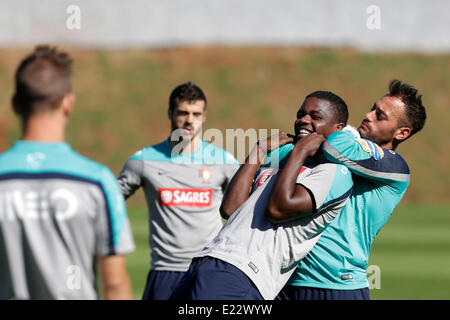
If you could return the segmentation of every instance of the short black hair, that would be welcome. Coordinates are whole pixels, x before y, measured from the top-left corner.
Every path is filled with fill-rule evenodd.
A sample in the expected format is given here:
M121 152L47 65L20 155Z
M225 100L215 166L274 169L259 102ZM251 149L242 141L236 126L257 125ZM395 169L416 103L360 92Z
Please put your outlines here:
M15 92L13 98L13 107L15 112L26 120L33 114L38 112L57 108L66 94L71 92L71 82L72 58L66 53L60 51L55 47L44 45L36 47L32 53L23 59L17 69L15 76Z
M426 119L426 112L425 108L422 103L422 95L418 94L418 90L412 86L406 83L395 79L390 81L389 86L389 92L388 96L400 98L405 105L405 109L406 119L401 119L399 124L399 128L405 126L411 128L411 132L408 138L421 130L424 126Z
M207 100L205 95L200 87L190 81L179 85L174 89L170 95L169 100L169 114L172 114L174 110L178 107L181 102L187 101L191 103L195 101L204 101L205 105L205 110L207 105Z
M336 119L336 123L342 123L346 126L348 119L348 110L347 105L343 99L337 95L329 91L316 91L306 96L305 100L312 97L327 101L328 101L333 110L335 114Z

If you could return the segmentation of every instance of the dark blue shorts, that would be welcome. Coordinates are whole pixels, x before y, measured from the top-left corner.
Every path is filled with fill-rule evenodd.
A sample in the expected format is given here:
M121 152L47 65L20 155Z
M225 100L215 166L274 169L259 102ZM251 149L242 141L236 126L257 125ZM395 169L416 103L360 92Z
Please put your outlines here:
M286 285L274 300L369 300L369 289L367 288L352 290L342 290L328 289L308 287L303 287Z
M166 271L159 271L151 270L148 275L146 285L143 296L142 300L168 300L176 288L179 284L186 272Z
M216 258L208 257L196 258L192 261L190 268L172 297L175 300L263 300L262 296L249 278L240 270L233 265Z

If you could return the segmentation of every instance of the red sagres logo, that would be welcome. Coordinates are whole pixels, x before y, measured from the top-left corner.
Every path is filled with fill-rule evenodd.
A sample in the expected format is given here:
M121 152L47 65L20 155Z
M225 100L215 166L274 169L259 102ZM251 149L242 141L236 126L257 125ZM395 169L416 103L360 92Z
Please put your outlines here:
M169 188L162 188L158 190L159 200L160 205L165 206L172 206L195 207L207 207L211 206L212 201L212 197L213 189L191 189Z

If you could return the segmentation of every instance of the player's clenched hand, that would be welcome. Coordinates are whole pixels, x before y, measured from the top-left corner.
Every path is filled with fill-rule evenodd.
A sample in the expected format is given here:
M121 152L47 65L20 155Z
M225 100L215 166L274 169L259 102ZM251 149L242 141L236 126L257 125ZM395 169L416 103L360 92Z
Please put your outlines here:
M288 143L290 143L294 141L295 140L286 133L286 132L282 131L277 134L275 134L271 136L266 139L262 140L259 141L259 144L262 149L268 153Z
M296 144L294 148L294 150L302 150L302 152L305 152L307 156L313 156L317 151L325 140L325 136L315 133L315 132L301 138Z

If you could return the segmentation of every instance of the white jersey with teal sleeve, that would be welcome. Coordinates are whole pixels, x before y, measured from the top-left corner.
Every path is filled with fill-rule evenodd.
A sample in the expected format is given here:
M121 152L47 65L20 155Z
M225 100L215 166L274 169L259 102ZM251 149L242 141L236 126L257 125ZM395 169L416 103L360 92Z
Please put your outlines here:
M354 290L368 287L367 274L367 267L371 246L375 237L386 222L406 191L410 178L410 173L406 162L399 154L391 150L381 148L372 142L358 137L347 131L342 131L331 134L323 144L323 152L328 160L347 166L353 172L354 190L352 195L339 216L328 226L315 246L311 251L301 262L289 282L289 285L342 290L349 289Z
M204 141L200 141L198 149L193 154L178 154L171 147L167 139L159 144L140 150L128 160L119 176L118 181L122 192L126 198L132 195L138 188L142 187L144 191L148 209L149 219L149 242L151 250L151 269L159 271L174 271L183 272L187 271L193 257L216 235L223 225L219 209L225 189L239 167L235 158L229 153Z
M114 176L107 167L94 162L76 153L65 143L47 143L18 141L6 152L0 155L0 299L97 299L95 270L96 256L103 256L130 253L135 248L129 224L124 200Z
M272 224L264 215L271 192L279 174L277 168L267 167L262 167L253 183L252 192L246 202L238 208L212 242L206 246L199 256L211 256L232 264L248 276L260 292L264 299L274 299L296 269L297 264L311 249L320 237L323 231L340 212L351 193L353 184L350 172L345 166L328 163L315 163L307 160L302 168L296 182L308 189L313 199L313 212L305 214L294 220L276 225ZM282 149L292 149L292 145Z

